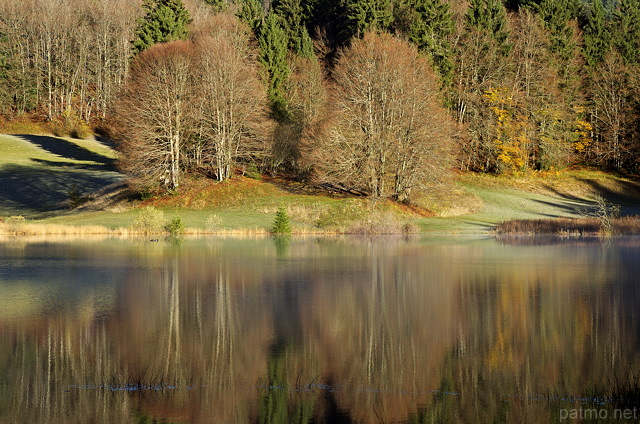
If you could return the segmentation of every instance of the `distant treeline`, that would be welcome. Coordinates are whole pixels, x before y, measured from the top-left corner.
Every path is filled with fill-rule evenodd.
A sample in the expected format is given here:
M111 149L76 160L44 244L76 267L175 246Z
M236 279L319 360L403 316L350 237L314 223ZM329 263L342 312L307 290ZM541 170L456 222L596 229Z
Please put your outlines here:
M579 163L632 173L638 172L640 153L637 141L640 112L640 2L633 0L603 1L555 0L245 0L232 2L224 0L15 0L0 2L0 104L6 120L27 115L72 126L87 124L119 137L123 154L122 167L146 183L176 188L183 171L198 171L224 181L237 168L276 172L284 170L301 178L313 178L340 184L378 196L409 200L411 192L435 181L452 165L464 171L506 173L556 169Z

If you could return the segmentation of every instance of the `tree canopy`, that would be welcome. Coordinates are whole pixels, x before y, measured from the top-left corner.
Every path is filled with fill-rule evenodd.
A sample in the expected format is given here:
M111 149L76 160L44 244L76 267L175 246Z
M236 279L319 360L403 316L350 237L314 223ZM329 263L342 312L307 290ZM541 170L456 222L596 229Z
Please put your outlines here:
M144 0L142 7L146 14L138 20L138 24L135 33L135 38L133 42L133 49L135 53L139 53L148 48L154 44L159 43L186 39L188 35L188 26L191 20L188 12L181 0Z

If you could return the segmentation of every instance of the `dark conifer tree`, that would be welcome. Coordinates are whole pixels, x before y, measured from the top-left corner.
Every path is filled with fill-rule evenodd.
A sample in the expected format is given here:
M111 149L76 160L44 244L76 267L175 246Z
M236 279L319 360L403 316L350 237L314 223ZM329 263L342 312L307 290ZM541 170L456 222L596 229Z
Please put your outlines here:
M613 12L613 43L627 65L640 65L640 2L637 0L620 0L619 4Z
M271 11L266 17L259 30L258 37L258 41L260 49L260 60L267 75L266 76L269 82L268 89L268 95L275 118L279 120L283 120L287 118L288 114L286 102L284 94L284 87L290 74L290 70L287 61L289 39L281 24L281 20L277 14Z
M507 28L506 10L501 0L471 0L466 15L468 26L478 31L488 33L497 41L499 47L504 54L508 54L510 47L508 40L509 34Z
M135 33L135 38L133 42L133 49L135 54L142 52L153 44L186 39L188 35L188 26L191 21L189 14L181 0L144 0L142 7L146 13L138 20L138 24Z
M568 24L570 19L577 17L579 9L579 4L574 0L542 0L539 4L534 7L543 21L546 27L550 32L551 38L550 51L556 54L564 61L570 60L574 53L577 47L574 41L574 30Z
M453 32L454 26L452 15L447 4L439 0L412 0L409 5L413 15L410 19L408 33L410 40L417 45L420 50L430 56L443 81L443 85L449 85L451 81L453 69L453 65L451 59L452 52L449 42L449 38Z
M207 4L211 5L216 13L218 13L225 10L229 7L229 3L228 0L204 0L206 4Z
M361 37L370 29L377 29L382 30L387 29L393 20L392 5L391 0L345 0L346 15L348 20L349 30L352 36Z
M281 17L281 24L287 35L289 49L298 54L304 57L311 57L313 54L313 44L306 27L305 22L308 18L305 14L301 0L280 0L272 4L273 9L277 15Z
M237 13L237 16L250 27L256 36L257 37L259 33L260 28L264 19L264 11L261 0L243 0L241 4Z
M611 46L611 34L607 26L607 19L605 9L601 0L595 0L592 4L590 12L587 17L584 28L584 42L583 53L586 61L589 66L595 66L602 62L604 56L609 50Z

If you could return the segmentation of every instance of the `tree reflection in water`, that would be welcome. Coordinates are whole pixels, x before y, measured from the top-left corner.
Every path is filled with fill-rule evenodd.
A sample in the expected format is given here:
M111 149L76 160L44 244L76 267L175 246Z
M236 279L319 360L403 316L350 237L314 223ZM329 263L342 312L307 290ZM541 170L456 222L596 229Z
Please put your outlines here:
M638 242L625 240L576 244L512 245L487 240L291 239L282 245L270 239L250 240L209 239L172 244L122 241L0 245L0 298L5 299L0 317L0 422L25 423L131 423L158 420L195 423L228 422L268 423L371 422L547 422L558 417L558 409L575 405L563 395L586 396L598 383L638 369L638 318L635 312L640 293L634 278L638 274Z

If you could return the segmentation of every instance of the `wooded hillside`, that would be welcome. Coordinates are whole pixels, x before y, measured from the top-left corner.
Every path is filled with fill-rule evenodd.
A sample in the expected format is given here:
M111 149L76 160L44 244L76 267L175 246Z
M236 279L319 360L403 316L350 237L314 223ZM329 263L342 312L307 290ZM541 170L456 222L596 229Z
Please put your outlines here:
M82 135L90 128L118 137L122 168L146 187L178 188L183 172L197 173L223 181L235 171L285 172L295 178L324 182L373 196L409 201L414 192L436 182L450 170L504 173L557 169L580 163L630 173L638 172L637 132L640 115L640 3L636 0L601 1L555 0L275 0L271 1L179 0L15 0L0 2L0 109L6 123L27 116L47 123L66 135Z

